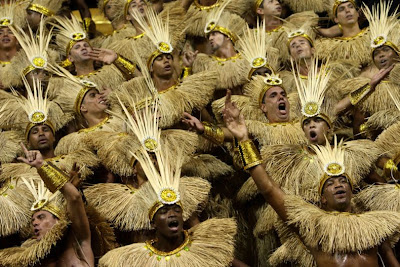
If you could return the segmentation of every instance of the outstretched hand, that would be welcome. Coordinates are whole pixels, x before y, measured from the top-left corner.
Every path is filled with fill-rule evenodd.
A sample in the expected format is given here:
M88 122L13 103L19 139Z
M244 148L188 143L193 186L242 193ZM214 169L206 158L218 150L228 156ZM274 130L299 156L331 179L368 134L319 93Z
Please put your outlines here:
M182 122L189 126L189 130L191 131L195 131L199 134L203 134L204 132L204 126L200 121L200 120L190 114L186 112L184 112L183 115Z
M118 54L112 50L108 49L100 48L93 48L91 52L88 53L91 59L102 62L109 65L110 64L111 64L118 58Z
M20 143L22 149L24 153L25 157L19 157L17 158L18 160L31 166L36 168L40 168L43 165L44 161L43 157L40 151L38 150L28 150L23 143Z
M70 170L69 175L71 178L71 183L77 188L79 187L82 181L81 178L81 174L79 173L80 169L76 162L73 165L72 169Z
M185 51L183 56L182 58L182 62L184 67L192 67L193 63L195 60L197 56L198 52L198 50L194 51Z
M394 64L389 67L385 69L380 69L379 72L374 75L371 80L370 83L371 88L373 89L388 75L393 68L394 68L395 64Z
M227 91L225 102L225 107L223 111L223 116L225 124L228 129L238 141L244 141L249 139L247 127L246 127L244 118L242 114L240 114L240 111L236 106L231 100L231 92L232 91L228 90Z

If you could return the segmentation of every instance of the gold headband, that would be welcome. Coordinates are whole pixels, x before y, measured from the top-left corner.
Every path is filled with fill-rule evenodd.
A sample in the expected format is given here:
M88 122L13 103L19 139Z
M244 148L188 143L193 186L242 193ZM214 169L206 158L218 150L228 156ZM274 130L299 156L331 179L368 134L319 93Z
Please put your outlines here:
M332 123L329 117L326 115L322 113L318 113L320 114L316 114L315 116L309 117L303 115L301 120L301 124L302 126L304 125L304 121L310 118L317 118L317 117L322 119L327 123L329 128L332 128Z
M297 37L302 37L308 40L312 48L313 46L314 48L314 43L311 37L302 31L297 31L299 32L291 33L292 34L288 37L288 41L287 44L290 49L290 45L291 41Z
M150 71L150 69L155 59L159 56L163 54L171 54L171 53L173 50L173 48L171 44L167 42L160 42L158 45L157 50L154 51L149 58L147 62L147 66Z
M12 18L6 17L4 17L0 19L0 27L7 27L11 25L12 25Z
M76 43L82 41L86 41L90 46L90 43L88 39L86 38L86 34L82 33L74 33L72 36L72 37L67 46L66 51L67 58L72 48Z
M398 47L393 43L390 41L384 40L378 37L376 39L375 37L374 44L375 42L377 46L373 48L371 54L373 60L374 58L374 53L377 48L384 46L388 46L392 48L399 57L400 55L400 51ZM381 44L378 42L382 42Z
M208 6L204 6L200 4L199 4L198 0L194 0L193 5L194 3L195 7L201 10L209 10L220 6L220 0L218 0L212 5Z
M320 179L320 183L318 191L319 191L319 195L321 196L323 192L322 193L323 187L324 185L327 180L332 177L338 177L342 176L346 177L349 182L350 185L352 190L354 190L354 186L351 180L346 173L336 176L329 175L325 173L324 173L323 177Z
M256 0L254 4L255 13L256 11L257 13L257 9L260 7L261 3L265 0Z
M49 126L55 136L55 128L51 121L47 120L46 121L38 123L30 122L28 123L26 128L25 131L25 136L26 140L29 140L29 134L32 128L38 125L42 125L41 124ZM43 116L43 114L38 114L39 117ZM40 112L35 112L38 113Z
M210 22L207 27L206 32L208 34L212 32L219 32L229 37L233 43L237 43L235 42L239 39L238 38L235 33L232 32L228 29L221 26L216 25L215 22Z
M260 91L259 100L258 100L260 107L263 102L264 97L266 93L270 88L275 87L277 86L281 88L286 92L282 85L282 81L280 78L274 77L270 77L272 78L267 78L265 79L265 83L266 83L261 92Z
M152 221L155 215L159 209L166 205L167 204L164 204L160 201L156 201L153 206L149 209L149 220ZM181 207L183 210L182 203L179 201L173 204L170 205L173 205L175 204Z
M87 86L83 86L85 87L82 87L78 93L78 94L75 100L74 106L74 110L76 113L77 114L82 115L81 112L80 108L82 104L84 98L87 92L91 89L95 89L97 88Z
M29 5L28 9L39 13L44 15L48 17L50 17L56 14L54 12L50 10L45 7L38 4L30 4L30 7Z
M254 60L253 61L252 67L249 72L248 77L249 81L250 80L256 70L261 68L264 67L271 71L271 73L274 73L274 71L272 67L267 63L265 59L260 57ZM255 64L254 64L256 60L260 60ZM257 66L257 63L259 63L261 64ZM263 60L263 63L261 63L261 60ZM255 67L256 66L258 67Z
M339 6L340 5L347 2L351 2L354 6L354 7L358 7L357 6L354 0L336 0L333 6L333 14L335 18L337 14L338 13L336 13Z
M25 76L31 72L32 71L36 69L44 69L47 65L47 61L45 58L38 56L31 60L31 64L25 68L24 68L22 72L23 76Z

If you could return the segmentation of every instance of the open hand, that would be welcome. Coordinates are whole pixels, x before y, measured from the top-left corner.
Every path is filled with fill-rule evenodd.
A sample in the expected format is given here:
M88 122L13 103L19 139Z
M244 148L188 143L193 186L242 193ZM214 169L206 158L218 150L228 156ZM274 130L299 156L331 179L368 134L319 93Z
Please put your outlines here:
M198 50L194 51L185 51L182 58L183 66L186 67L192 67L193 63L197 56L198 52Z
M372 78L370 82L371 89L375 89L375 88L390 72L394 67L395 66L394 64L389 67L385 69L380 69L378 73L375 74Z
M108 49L100 48L93 48L92 51L87 55L89 55L91 59L102 62L109 65L110 64L112 64L118 57L117 53L112 50Z
M248 134L248 132L243 115L242 114L241 115L239 110L233 102L232 104L231 97L231 92L232 91L228 90L227 91L225 102L225 107L223 111L223 117L227 128L238 141L244 141L249 139Z

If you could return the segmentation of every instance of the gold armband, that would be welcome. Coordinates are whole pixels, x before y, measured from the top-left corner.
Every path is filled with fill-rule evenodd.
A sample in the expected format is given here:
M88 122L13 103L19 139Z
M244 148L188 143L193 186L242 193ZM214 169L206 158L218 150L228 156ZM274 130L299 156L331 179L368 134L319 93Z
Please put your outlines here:
M118 56L114 63L121 68L126 69L129 75L133 76L134 72L136 69L136 65L131 62L123 57L119 55Z
M54 193L60 189L69 181L69 177L62 171L50 162L46 162L37 170L39 175L40 175L47 188L53 193Z
M84 29L88 34L90 26L92 22L92 19L90 18L84 18L83 21L83 27Z
M259 152L254 144L251 140L247 140L245 141L239 142L239 147L238 145L240 156L241 154L242 161L244 168L244 170L246 170L262 163L262 159Z
M192 74L192 68L190 67L184 67L182 71L182 78L185 78Z
M369 93L370 93L371 89L370 85L369 84L365 84L365 85L358 89L350 93L349 95L351 103L353 106L357 104Z
M398 171L398 169L396 165L392 159L390 159L385 163L384 168L384 172L387 177L390 177L392 172L394 172Z
M339 22L338 24L339 29L343 34L343 29L341 24Z
M223 130L219 127L208 122L202 122L204 126L204 131L203 136L210 140L211 141L219 145L222 145L224 141L224 135Z

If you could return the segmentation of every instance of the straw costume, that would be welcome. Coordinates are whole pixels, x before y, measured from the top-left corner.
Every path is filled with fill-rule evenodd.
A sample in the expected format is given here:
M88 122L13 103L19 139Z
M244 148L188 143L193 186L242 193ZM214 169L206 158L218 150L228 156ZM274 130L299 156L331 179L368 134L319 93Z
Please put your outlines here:
M342 85L342 94L349 94L353 105L357 105L360 110L369 115L372 115L378 112L386 110L392 110L396 108L395 103L391 100L390 93L398 99L400 90L398 82L392 79L381 81L376 87L375 91L371 93L369 85L370 79L367 78L360 77L344 81ZM400 53L397 47L400 42L400 38L396 33L400 26L397 16L389 16L389 14L391 3L381 2L370 10L366 8L363 9L366 16L370 24L370 34L369 36L371 41L370 45L372 49L369 52L369 57L373 56L374 51L379 47L388 46L394 50L399 55ZM392 74L395 78L399 70L397 68ZM380 119L379 115L376 119ZM360 88L356 90L355 88Z
M198 54L193 66L193 73L197 73L206 70L215 69L218 73L217 90L233 88L242 86L247 81L248 65L240 53L237 52L235 55L229 58L221 58L214 55ZM226 1L221 5L207 13L207 22L203 28L204 34L208 35L214 32L218 32L228 37L229 37L234 46L238 40L238 36L242 35L245 29L246 25L245 21L237 15L225 11L225 7L229 4L230 1Z
M60 55L66 59L62 62L62 66L66 67L72 64L68 59L71 50L77 42L84 41L90 44L87 34L80 24L76 17L72 16L71 19L60 17L54 17L55 23L51 24L57 29L56 42ZM91 73L85 75L77 76L77 78L90 81L98 85L99 90L103 90L103 88L109 88L113 90L126 80L122 72L114 65L117 65L131 76L136 68L134 64L120 56L119 55L113 65L105 65Z
M66 0L32 0L34 1L30 1L30 3L27 9L41 14L46 17L50 17L56 15L60 10L63 4Z
M308 248L330 254L342 254L355 253L367 250L380 245L385 240L392 237L397 234L398 228L399 213L395 212L377 211L362 213L334 212L328 212L306 202L298 196L286 195L285 200L285 205L289 220L287 223L296 227L299 231L301 241L300 240L295 243L294 236L285 229L279 230L287 237L283 237L286 242L274 254L272 259L275 263L279 263L279 259L291 259L296 262L300 266L315 266L315 263L311 264L311 258L307 256ZM343 176L347 178L353 190L354 186L354 181L347 168L352 164L345 164L345 154L340 144L335 143L333 149L329 143L325 146L313 146L313 150L316 152L319 162L320 178L314 181L315 188L321 194L325 182L331 177ZM300 246L302 241L306 246ZM287 232L292 236L286 236ZM285 253L291 253L291 256Z
M368 28L364 28L357 34L355 36L349 37L321 38L316 41L315 46L320 55L321 59L325 59L329 57L337 59L348 59L355 62L356 65L360 65L365 66L369 65L371 62L370 52L368 48L369 41L370 29ZM328 10L332 12L330 14L331 18L336 17L336 13L339 5L347 2L351 2L356 9L357 6L354 0L343 1L341 0L328 0L329 6Z
M142 118L149 120L154 127L150 128L146 132L148 137L139 150L131 153L140 163L149 181L134 193L138 195L136 199L136 205L131 205L136 211L132 210L141 226L148 228L158 210L165 205L179 205L183 210L184 219L197 208L200 199L192 198L208 195L209 187L199 186L200 178L181 178L181 165L183 161L182 152L178 154L174 163L169 153L161 145L159 138L161 133L157 128L156 112L152 114L145 111L143 117L136 116L136 120L140 123ZM229 219L215 219L207 221L184 233L186 239L181 246L170 252L158 251L152 244L157 241L152 240L115 249L111 251L99 260L100 266L122 266L128 264L142 266L161 266L168 262L177 266L186 266L190 264L194 266L202 266L206 263L211 266L227 266L233 257L233 237L236 231L235 223ZM144 133L133 125L134 132L140 140ZM154 165L148 153L149 152L155 153L158 169ZM217 228L225 234L210 235L209 227L213 227L213 233ZM213 248L209 247L208 243L219 244ZM137 223L129 223L132 230L133 226ZM157 110L157 101L154 112Z

